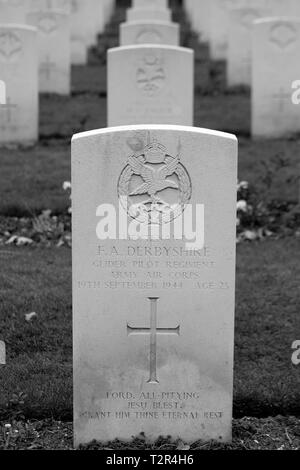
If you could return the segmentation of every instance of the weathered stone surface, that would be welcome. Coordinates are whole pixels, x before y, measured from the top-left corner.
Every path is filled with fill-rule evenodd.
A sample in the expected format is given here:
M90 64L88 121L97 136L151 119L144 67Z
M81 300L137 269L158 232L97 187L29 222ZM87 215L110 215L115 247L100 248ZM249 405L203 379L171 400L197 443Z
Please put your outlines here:
M74 357L74 424L76 445L94 440L128 439L143 432L151 442L162 435L190 442L196 439L227 441L231 438L234 317L237 154L237 144L235 136L197 128L170 126L133 126L92 131L74 136L72 149ZM197 215L194 226L200 234L193 243L186 224L192 212ZM108 212L112 210L112 225L106 225ZM121 217L114 228L114 209L117 217ZM173 217L168 217L169 209L173 203ZM183 220L184 232L177 231Z
M173 46L151 45L141 45L115 48L108 51L108 126L140 124L160 124L193 125L194 75L194 54L192 50Z

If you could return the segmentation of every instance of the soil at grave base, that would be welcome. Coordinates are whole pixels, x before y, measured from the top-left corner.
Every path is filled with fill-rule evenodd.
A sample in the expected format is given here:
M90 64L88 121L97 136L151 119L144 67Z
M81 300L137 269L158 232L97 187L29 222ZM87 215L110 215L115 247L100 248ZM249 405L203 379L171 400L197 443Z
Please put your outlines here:
M79 449L82 450L181 450L197 451L202 450L300 450L300 418L279 416L275 418L260 419L247 417L237 420L233 420L233 442L229 445L224 445L217 443L205 443L197 441L190 446L185 446L183 442L172 443L170 438L159 438L156 443L150 446L146 443L143 434L128 444L117 440L109 443L102 443L94 442ZM66 423L49 420L43 421L15 421L11 424L2 422L0 426L0 449L5 450L73 450L73 428L72 423Z

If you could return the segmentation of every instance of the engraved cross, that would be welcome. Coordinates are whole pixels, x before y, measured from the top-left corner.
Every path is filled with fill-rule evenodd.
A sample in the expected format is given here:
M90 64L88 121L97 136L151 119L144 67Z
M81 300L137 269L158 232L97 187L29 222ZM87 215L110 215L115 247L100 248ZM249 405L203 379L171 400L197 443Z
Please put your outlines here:
M48 55L46 59L40 66L40 72L46 75L46 79L48 80L50 79L51 71L55 68L56 64L49 59L49 57Z
M17 108L17 105L11 103L11 99L7 97L6 104L1 105L1 109L7 110L6 111L7 116L7 120L10 124L12 118L12 114L11 110Z
M291 93L288 93L284 92L284 88L282 87L281 87L278 93L274 94L273 97L274 98L278 100L279 108L279 112L283 112L285 108L285 104L287 99L290 99L291 102Z
M127 332L128 336L135 335L150 335L150 377L147 383L154 384L158 384L159 382L157 378L157 335L167 335L180 336L180 326L173 328L157 328L157 305L159 298L155 297L151 297L147 299L150 301L150 328L142 328L132 327L127 324Z

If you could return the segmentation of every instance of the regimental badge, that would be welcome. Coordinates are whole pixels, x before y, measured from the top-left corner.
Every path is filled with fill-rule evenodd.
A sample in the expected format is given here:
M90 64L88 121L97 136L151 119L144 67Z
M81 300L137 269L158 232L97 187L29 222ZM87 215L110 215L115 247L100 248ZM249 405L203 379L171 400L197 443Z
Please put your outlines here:
M120 201L124 208L124 201L126 201L126 209L130 217L137 220L141 223L156 224L161 225L170 222L181 215L189 202L192 194L192 185L190 176L181 161L181 144L178 145L178 152L176 156L171 156L164 145L155 140L151 140L144 148L138 150L135 154L128 157L127 164L123 170L119 179L118 186L118 193Z
M166 81L166 74L163 59L155 54L151 52L146 55L141 61L136 73L136 78L137 86L146 96L151 97L156 95L164 88Z

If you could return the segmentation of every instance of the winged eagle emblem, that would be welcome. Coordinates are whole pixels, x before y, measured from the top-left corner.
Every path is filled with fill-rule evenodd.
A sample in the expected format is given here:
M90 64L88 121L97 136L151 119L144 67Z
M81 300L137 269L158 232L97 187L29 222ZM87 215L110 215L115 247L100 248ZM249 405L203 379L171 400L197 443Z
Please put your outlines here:
M179 187L177 183L167 178L173 175L176 171L180 162L179 155L175 158L168 156L166 156L163 166L158 169L146 164L137 158L133 156L128 158L128 163L133 173L143 179L144 183L130 193L130 196L146 195L145 194L150 196L152 202L154 203L160 201L156 194L168 188L179 189Z

